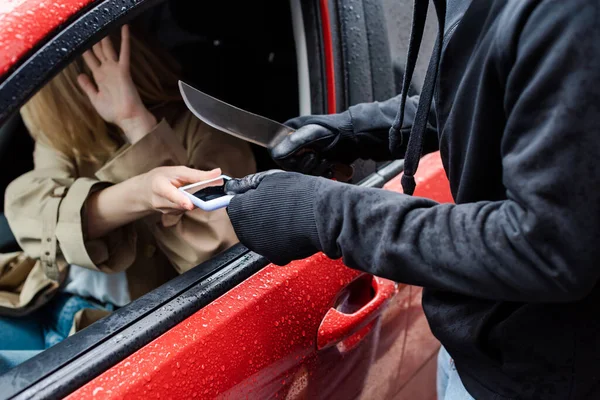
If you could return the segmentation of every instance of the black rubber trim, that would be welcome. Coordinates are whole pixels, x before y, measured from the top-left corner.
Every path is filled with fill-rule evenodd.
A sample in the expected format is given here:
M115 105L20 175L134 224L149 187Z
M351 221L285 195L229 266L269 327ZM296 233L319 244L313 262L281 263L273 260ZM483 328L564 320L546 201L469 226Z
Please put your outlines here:
M225 253L189 271L105 318L22 364L0 377L1 399L51 399L62 398L116 364L230 290L267 265L268 260L248 251L243 245L238 245Z
M314 0L312 1L301 1L301 6L305 28L305 36L307 48L309 72L311 100L311 110L312 114L319 114L326 113L327 105L326 95L325 74L323 41L319 1Z
M363 9L367 30L367 36L371 77L372 91L373 101L381 101L389 99L395 95L395 83L393 65L391 58L390 46L388 38L388 32L382 2L381 0L362 0L363 5Z
M345 74L344 79L347 92L347 106L365 102L370 102L374 100L373 98L371 64L368 59L370 55L369 50L365 15L363 7L363 0L338 0L338 6L337 11L341 34L341 44L343 51L343 62L345 69Z
M339 104L339 111L344 110L348 107L360 103L387 99L393 96L395 84L387 34L387 27L383 8L380 0L336 0L336 29L334 29L337 52L336 64L339 64L341 70L336 81L343 85L344 95L344 104ZM376 170L378 164L369 160L358 160L353 164L354 170L353 184L363 180Z
M404 160L398 160L386 163L379 167L377 171L361 181L357 185L362 187L381 188L388 182L402 172L404 167Z
M72 23L57 33L48 35L44 40L48 42L36 51L0 84L0 125L3 123L46 83L67 65L77 56L107 34L109 30L133 18L146 9L165 0L105 0L99 2L90 9L84 9L79 13L80 17L74 19Z

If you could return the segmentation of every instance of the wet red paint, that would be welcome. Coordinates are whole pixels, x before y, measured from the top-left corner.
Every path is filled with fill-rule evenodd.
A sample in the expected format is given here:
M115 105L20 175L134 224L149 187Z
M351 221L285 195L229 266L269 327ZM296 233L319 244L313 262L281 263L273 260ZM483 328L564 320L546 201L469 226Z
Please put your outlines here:
M67 399L129 399L250 398L257 399L280 398L354 398L363 393L362 398L394 398L412 381L412 388L421 387L421 393L434 393L433 368L422 369L427 375L420 374L421 367L431 362L438 345L428 329L417 298L421 290L401 285L401 293L389 299L393 284L384 280L378 280L373 300L379 290L386 302L391 301L389 317L379 317L344 332L337 331L338 345L317 350L319 328L343 289L362 275L358 272L345 267L341 263L319 254L308 259L296 262L284 267L268 266L226 294L71 394ZM442 201L451 199L438 153L425 158L417 175L422 195ZM377 372L383 363L395 366ZM392 182L388 188L397 190L398 186ZM385 381L379 382L377 376L385 376Z
M94 0L3 0L0 4L0 77L6 73L24 56L41 42L51 32L88 4L92 4Z
M368 303L352 314L348 314L340 311L335 308L330 308L323 320L318 330L317 343L317 348L322 349L342 342L348 337L347 341L344 345L344 350L349 350L355 347L366 334L372 329L373 321L382 313L383 309L390 297L394 296L396 288L393 282L381 278L373 277L372 284L374 294L372 299Z
M360 274L320 254L307 260L295 262L285 267L269 266L206 307L73 394L70 399L93 397L100 398L188 398L196 396L207 398L226 393L245 396L254 392L257 398L269 397L288 387L296 370L310 354L315 352L317 330L323 317L332 305L338 292Z

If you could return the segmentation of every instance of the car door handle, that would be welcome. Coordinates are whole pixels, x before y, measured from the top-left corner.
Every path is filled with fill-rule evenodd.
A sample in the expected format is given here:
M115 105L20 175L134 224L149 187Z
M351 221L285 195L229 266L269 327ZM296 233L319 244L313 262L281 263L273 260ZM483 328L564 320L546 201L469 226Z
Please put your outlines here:
M391 298L396 291L396 283L382 278L366 275L371 279L372 297L366 304L359 309L351 313L345 313L333 307L327 312L319 328L317 338L317 347L319 350L339 344L342 344L341 348L345 350L349 350L353 348L369 333L373 326L377 317L381 314L387 304L389 298Z

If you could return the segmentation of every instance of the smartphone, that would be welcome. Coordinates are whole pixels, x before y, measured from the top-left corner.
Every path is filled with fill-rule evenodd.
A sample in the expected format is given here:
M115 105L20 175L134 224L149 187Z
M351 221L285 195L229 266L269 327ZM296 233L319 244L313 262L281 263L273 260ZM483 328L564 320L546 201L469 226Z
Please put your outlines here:
M218 176L220 177L209 180L192 184L179 188L179 190L187 196L197 208L207 211L213 211L222 208L227 207L233 196L225 194L225 185L231 178L225 175Z

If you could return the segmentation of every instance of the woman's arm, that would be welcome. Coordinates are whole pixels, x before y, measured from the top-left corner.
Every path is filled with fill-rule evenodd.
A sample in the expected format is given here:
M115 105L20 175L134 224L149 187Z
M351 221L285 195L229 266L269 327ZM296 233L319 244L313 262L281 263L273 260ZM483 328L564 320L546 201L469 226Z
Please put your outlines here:
M184 167L158 167L147 173L133 177L122 182L91 194L85 204L85 213L87 238L91 240L99 238L120 227L156 212L167 214L180 214L195 208L188 198L178 191L177 187L214 178L221 174L221 169L216 169L207 172Z
M145 206L138 191L140 178L136 177L91 194L88 198L85 204L85 227L88 239L92 240L99 238L120 227L151 214L152 210Z
M77 176L77 169L72 160L50 147L36 141L34 153L34 169L13 181L7 188L5 194L5 213L10 226L20 246L28 256L38 259L45 255L53 258L57 248L67 262L93 269L97 269L107 272L117 272L129 268L135 257L137 237L134 227L124 227L99 240L86 240L82 218L84 214L86 200L94 193L107 187L108 183L94 179ZM57 246L47 246L54 242Z
M128 268L135 258L137 235L131 222L151 213L181 213L191 208L187 198L177 191L176 186L208 179L220 175L220 170L205 172L182 167L159 167L111 186L109 182L88 178L77 177L76 167L71 160L52 148L36 142L34 154L34 170L21 176L11 183L6 191L5 213L11 228L21 247L30 257L40 258L45 251L45 244L57 239L60 252L69 263L107 272L117 272Z

